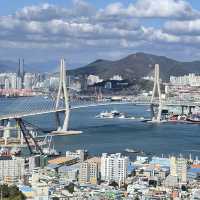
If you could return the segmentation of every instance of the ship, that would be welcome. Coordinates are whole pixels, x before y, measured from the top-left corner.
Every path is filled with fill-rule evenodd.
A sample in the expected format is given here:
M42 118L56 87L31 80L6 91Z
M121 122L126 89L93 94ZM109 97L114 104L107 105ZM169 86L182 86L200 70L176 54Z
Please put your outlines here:
M116 110L113 110L109 112L108 111L102 112L98 115L95 117L100 118L125 118L125 115L122 113Z
M198 114L191 114L193 115L189 115L191 116L186 119L188 122L195 123L200 123L200 115Z
M183 122L187 120L187 116L185 115L181 115L175 114L171 116L170 116L168 120L168 121L173 122Z

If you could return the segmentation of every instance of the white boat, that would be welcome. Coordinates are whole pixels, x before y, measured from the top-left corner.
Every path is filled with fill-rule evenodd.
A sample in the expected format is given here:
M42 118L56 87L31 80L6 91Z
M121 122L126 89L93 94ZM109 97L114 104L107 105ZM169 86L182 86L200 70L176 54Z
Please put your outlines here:
M119 112L120 111L114 110L110 111L112 112L104 111L106 112L101 112L100 114L95 117L99 118L125 118L125 115L124 114Z
M139 151L132 149L126 148L125 151L129 153L139 153Z
M113 117L112 113L111 113L107 111L103 112L100 113L100 114L95 117L99 118L113 118Z

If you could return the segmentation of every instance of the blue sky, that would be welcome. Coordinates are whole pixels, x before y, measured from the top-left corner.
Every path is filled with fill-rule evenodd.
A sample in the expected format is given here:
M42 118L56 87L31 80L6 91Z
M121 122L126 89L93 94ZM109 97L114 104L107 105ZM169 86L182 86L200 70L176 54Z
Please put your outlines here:
M11 14L17 10L18 10L24 7L25 6L35 5L38 4L47 3L54 4L62 6L69 6L73 3L72 2L71 0L1 0L0 3L0 11L1 15L4 15ZM120 2L120 0L86 0L92 4L96 4L94 5L98 8L102 8L111 3ZM198 0L188 0L189 3L195 8L200 9L200 4ZM136 0L121 0L121 3L122 1L124 5L128 5L128 4L133 2Z
M26 6L36 5L39 4L46 3L58 5L63 6L71 6L72 2L71 0L1 0L0 3L1 16L2 15L6 15L14 13L17 10L19 10ZM96 4L94 5L98 8L102 8L106 6L109 3L120 2L117 0L89 0L86 2L88 2L92 4ZM124 0L121 2L126 5L134 1L130 0Z
M198 0L47 0L0 0L0 59L8 59L15 60L19 57L24 57L28 62L54 60L64 57L68 58L69 64L79 66L95 60L101 58L113 60L119 59L129 54L141 51L149 53L167 56L180 60L200 60L200 4Z

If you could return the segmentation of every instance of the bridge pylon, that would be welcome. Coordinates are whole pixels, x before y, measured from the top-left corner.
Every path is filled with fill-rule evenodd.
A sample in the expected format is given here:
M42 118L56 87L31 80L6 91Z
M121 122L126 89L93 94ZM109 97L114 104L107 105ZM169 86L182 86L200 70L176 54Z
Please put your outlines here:
M65 112L64 122L62 126L60 122L58 113L56 113L57 117L58 127L57 131L66 131L68 130L69 120L69 114L70 110L69 103L69 97L66 82L66 75L65 64L65 60L63 59L61 59L60 64L60 74L59 87L56 102L56 110L60 109L59 108L59 104L62 98L64 100Z
M161 93L160 84L160 75L159 64L155 64L154 80L154 84L152 93L151 102L150 106L151 106L152 121L156 122L160 122L161 121L162 105ZM158 102L158 107L157 116L154 110L155 104L154 105L154 100L156 97L156 92L157 92L159 104Z

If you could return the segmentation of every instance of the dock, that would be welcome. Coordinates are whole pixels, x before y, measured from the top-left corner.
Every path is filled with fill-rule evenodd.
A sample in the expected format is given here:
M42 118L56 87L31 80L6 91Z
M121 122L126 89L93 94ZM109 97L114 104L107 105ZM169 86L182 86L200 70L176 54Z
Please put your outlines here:
M78 135L82 133L82 131L71 130L67 131L59 130L57 131L53 131L48 135L53 136L61 136L74 135Z

